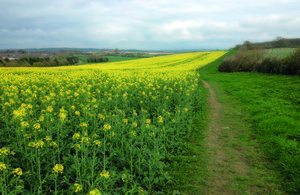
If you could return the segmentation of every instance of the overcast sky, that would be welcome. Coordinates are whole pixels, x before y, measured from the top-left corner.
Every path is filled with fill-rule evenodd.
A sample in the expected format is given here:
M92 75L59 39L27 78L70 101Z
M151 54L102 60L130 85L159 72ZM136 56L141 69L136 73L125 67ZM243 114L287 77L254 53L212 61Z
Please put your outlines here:
M272 40L279 36L288 38L293 37L300 37L300 0L171 0L74 0L1 0L0 11L0 48L65 47L105 48L138 49L227 49L246 40L253 42Z

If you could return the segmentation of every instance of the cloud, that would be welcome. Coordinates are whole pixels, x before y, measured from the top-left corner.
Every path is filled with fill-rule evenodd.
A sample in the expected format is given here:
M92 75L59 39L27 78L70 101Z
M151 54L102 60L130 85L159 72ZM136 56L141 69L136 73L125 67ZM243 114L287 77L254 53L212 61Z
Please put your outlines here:
M197 0L188 0L184 1L174 0L154 0L150 1L142 0L112 0L108 1L90 0L39 1L35 0L3 0L0 10L0 48L56 47L86 47L109 48L162 49L199 49L204 48L213 49L217 48L224 49L231 47L246 40L261 41L273 39L277 36L290 37L300 37L300 18L298 13L300 6L297 0L281 0L277 1L271 0L260 1L214 0L209 1Z

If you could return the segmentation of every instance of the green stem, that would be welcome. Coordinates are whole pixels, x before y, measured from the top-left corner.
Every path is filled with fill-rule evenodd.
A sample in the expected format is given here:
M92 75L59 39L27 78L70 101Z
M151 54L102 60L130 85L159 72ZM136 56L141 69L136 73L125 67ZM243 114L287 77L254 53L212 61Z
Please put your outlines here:
M56 173L55 184L55 195L57 195L58 194L57 189L57 175Z
M92 189L94 184L93 183L94 178L93 180L94 174L94 170L95 160L95 156L96 154L94 149L93 155L93 159L92 172Z
M40 152L38 150L40 149L35 150L37 151L37 157L38 167L39 175L39 179L40 187L39 185L39 190L42 194L42 185L41 174L40 159Z

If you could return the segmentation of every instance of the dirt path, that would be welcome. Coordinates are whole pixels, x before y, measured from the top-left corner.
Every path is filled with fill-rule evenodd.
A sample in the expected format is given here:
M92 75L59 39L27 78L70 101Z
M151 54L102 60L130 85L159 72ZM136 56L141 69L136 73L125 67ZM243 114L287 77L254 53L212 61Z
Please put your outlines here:
M249 175L250 168L247 162L247 160L243 155L243 151L237 149L233 149L232 145L228 144L228 140L234 141L234 139L237 134L235 131L230 131L228 124L224 124L222 110L222 105L218 101L215 92L207 82L202 80L205 86L209 91L209 96L210 118L209 128L207 140L207 146L209 153L209 158L210 166L209 164L210 179L210 183L209 190L211 194L220 194L224 195L229 194L239 194L235 189L236 178L242 178L247 179ZM246 190L246 194L251 193L251 189L247 188Z

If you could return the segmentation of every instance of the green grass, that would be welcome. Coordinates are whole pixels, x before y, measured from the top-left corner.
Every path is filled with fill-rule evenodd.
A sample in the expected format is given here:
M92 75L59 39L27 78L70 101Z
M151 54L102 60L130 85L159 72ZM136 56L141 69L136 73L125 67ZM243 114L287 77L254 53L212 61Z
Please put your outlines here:
M236 100L241 103L239 106L244 112L247 117L246 122L251 125L250 132L246 132L245 136L252 136L251 140L257 140L257 143L264 156L270 162L260 166L267 167L281 174L278 180L282 180L281 184L286 192L291 193L300 193L300 150L299 146L300 136L300 104L300 93L299 89L300 83L300 77L296 76L289 76L255 73L235 72L237 73L221 73L216 70L222 59L219 59L211 64L210 67L201 73L201 78L207 81L214 83L222 89L225 94L229 96L229 101ZM257 157L257 154L252 154L248 157L253 158ZM225 55L230 55L236 52L232 51ZM276 178L272 180L276 183Z
M205 147L206 141L205 140L206 136L205 132L207 128L208 112L207 101L206 97L207 93L206 89L202 85L201 81L199 79L199 85L201 86L201 90L206 94L198 97L199 99L196 112L194 115L193 122L192 133L186 146L186 152L178 156L171 156L169 160L173 162L168 170L173 178L172 183L164 193L167 194L204 194L209 191L207 179L209 175L207 171L208 162L206 158L207 154L206 145Z

